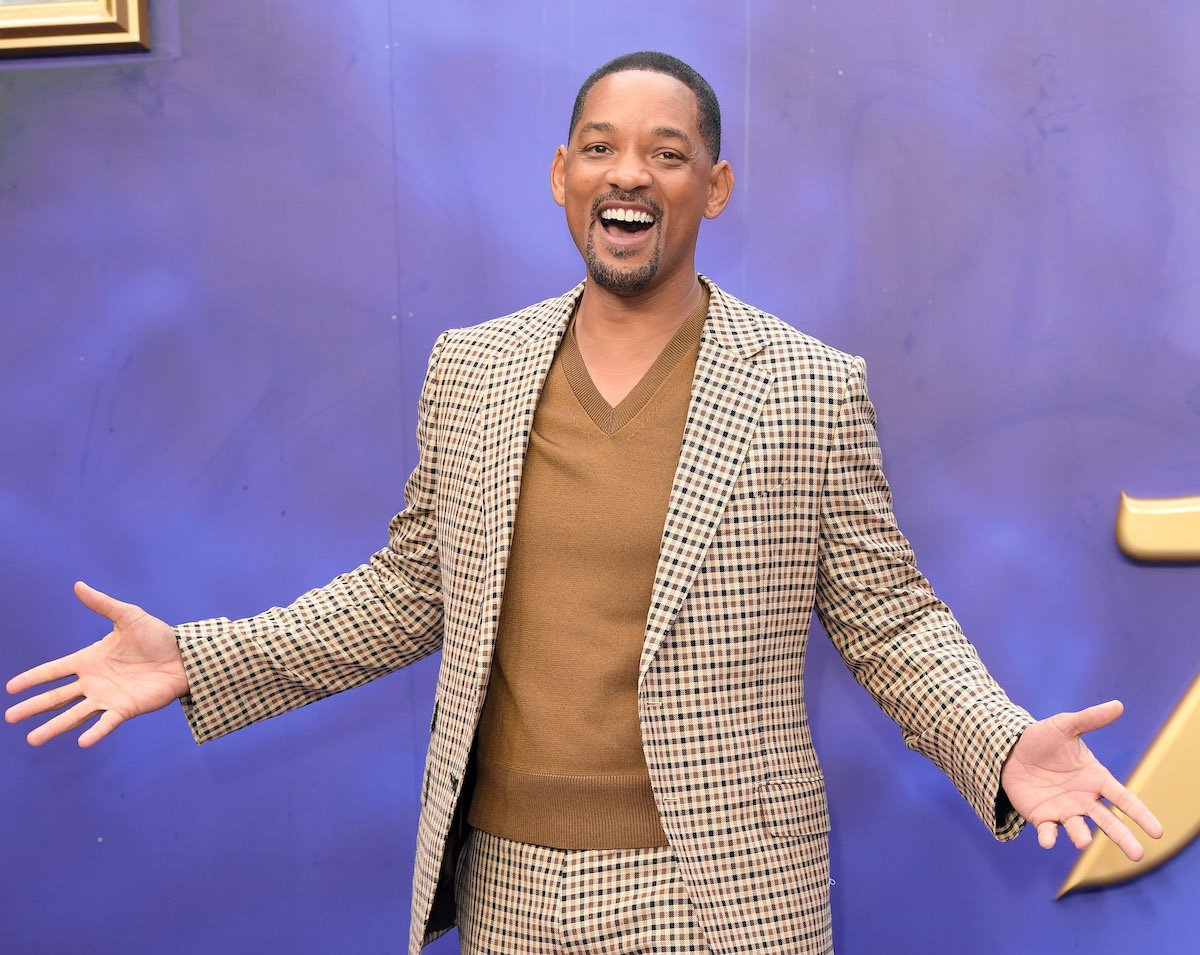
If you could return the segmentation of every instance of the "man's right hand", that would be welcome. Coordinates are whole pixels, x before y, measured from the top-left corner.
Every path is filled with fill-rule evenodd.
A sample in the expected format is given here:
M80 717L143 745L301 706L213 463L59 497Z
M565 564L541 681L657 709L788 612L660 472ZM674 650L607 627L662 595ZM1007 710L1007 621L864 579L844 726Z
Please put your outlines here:
M65 657L42 664L11 679L6 686L9 694L18 694L36 686L74 676L73 682L45 691L7 709L5 718L10 724L37 715L70 707L35 728L26 736L29 743L36 746L76 728L98 714L100 718L81 734L78 745L85 747L93 745L131 717L157 710L188 694L189 685L172 627L134 605L122 602L77 581L74 592L87 607L111 621L113 630L100 641Z

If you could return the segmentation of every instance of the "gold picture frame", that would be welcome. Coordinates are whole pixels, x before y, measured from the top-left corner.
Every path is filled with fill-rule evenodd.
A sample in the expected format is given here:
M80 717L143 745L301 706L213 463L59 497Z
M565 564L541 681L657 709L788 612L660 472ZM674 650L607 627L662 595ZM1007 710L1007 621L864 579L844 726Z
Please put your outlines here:
M90 53L143 52L151 50L148 0L0 0L0 57L75 55Z

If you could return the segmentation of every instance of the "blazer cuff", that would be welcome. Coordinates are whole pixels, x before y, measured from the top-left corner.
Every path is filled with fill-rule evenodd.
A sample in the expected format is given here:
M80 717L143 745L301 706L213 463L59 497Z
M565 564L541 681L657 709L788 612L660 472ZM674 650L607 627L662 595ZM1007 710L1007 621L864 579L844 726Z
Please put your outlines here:
M305 687L285 670L258 638L270 618L264 617L233 621L222 617L182 624L174 628L189 684L189 694L181 700L183 712L197 743L204 743L249 725L328 696L332 691Z
M231 703L235 698L234 668L221 662L237 660L238 642L231 632L231 621L226 618L213 618L179 625L174 629L189 685L189 694L181 699L182 710L196 742L202 744L239 728L254 720L237 718L233 715Z
M958 711L955 719L943 718L917 737L906 740L908 746L928 756L948 775L981 820L999 841L1015 839L1026 821L1011 807L1000 785L1001 770L1014 745L1034 719L1027 711L1004 698L971 704Z

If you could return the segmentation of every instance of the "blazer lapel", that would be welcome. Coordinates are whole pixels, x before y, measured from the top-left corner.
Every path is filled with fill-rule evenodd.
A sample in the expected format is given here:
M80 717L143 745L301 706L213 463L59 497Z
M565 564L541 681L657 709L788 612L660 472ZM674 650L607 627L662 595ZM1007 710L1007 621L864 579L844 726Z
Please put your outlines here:
M746 307L705 279L710 289L710 307L701 342L681 452L668 507L639 670L640 683L663 640L670 631L719 524L730 493L740 470L774 378L750 360L765 344Z
M524 464L536 406L548 372L582 290L582 284L566 294L527 309L527 319L485 373L482 391L479 439L481 495L484 508L485 548L485 578L488 582L478 630L477 677L481 690L486 688L499 619Z

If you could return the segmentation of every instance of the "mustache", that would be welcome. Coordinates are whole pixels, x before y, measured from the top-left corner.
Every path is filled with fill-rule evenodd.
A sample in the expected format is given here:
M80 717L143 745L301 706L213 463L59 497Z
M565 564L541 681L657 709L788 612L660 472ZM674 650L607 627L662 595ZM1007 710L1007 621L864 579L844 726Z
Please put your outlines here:
M650 197L642 194L615 190L598 197L594 200L591 210L591 215L594 220L598 217L601 206L608 203L617 203L627 205L633 205L648 208L657 220L662 214L662 207Z

